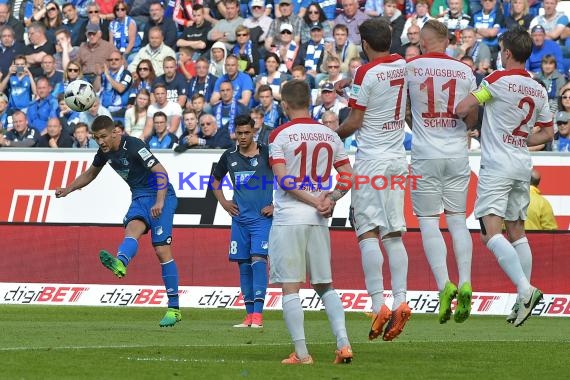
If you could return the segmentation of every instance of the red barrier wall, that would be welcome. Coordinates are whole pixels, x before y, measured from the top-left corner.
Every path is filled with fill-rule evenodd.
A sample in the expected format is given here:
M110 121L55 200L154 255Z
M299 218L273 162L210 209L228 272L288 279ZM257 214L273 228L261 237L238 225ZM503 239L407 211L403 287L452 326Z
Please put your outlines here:
M0 282L45 283L114 284L162 285L161 273L148 236L141 238L139 253L129 268L127 277L123 280L115 279L98 261L98 251L103 248L114 253L123 236L123 227L24 225L0 225L0 235L2 239L2 264L0 268ZM229 228L176 228L173 243L174 255L178 263L181 285L190 286L239 286L237 267L227 261ZM534 284L547 293L570 294L570 255L567 248L570 244L570 233L529 233L528 237L533 249L534 265L532 275ZM365 289L358 247L352 230L332 230L333 264L333 276L337 289ZM499 267L493 255L480 242L478 233L473 233L474 250L472 273L473 288L478 291L515 293L515 289ZM404 236L404 242L408 251L409 259L408 281L410 290L437 290L422 248L420 233L412 230ZM451 279L457 281L453 254L449 253L448 258ZM390 290L390 280L385 261L385 287ZM450 252L452 246L447 232L445 238Z

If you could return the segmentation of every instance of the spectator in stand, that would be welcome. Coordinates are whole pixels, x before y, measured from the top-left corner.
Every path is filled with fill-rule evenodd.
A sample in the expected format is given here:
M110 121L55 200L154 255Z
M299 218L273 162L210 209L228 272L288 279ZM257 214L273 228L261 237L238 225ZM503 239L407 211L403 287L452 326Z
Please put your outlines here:
M450 1L448 0L432 0L430 8L430 14L435 18L443 17L445 12L451 8ZM461 5L460 5L462 13L467 15L475 12L480 10L481 8L480 4L480 0L468 0L466 1L461 1ZM469 5L472 1L477 6L471 9Z
M246 19L242 24L250 30L250 38L255 44L257 48L264 46L264 42L268 34L273 19L265 14L266 9L264 0L252 0L250 5L251 9L251 16Z
M113 117L123 117L128 103L130 91L129 90L133 81L131 73L125 67L124 59L121 53L116 50L110 56L106 63L103 67L101 75L101 90L100 97L102 105L110 111Z
M383 15L384 7L383 9L384 1L382 0L366 0L365 6L364 9L365 14L366 14L371 17L376 17L381 16Z
M207 38L208 32L211 30L212 26L209 22L204 20L204 9L202 5L196 4L193 10L193 24L185 28L181 35L181 38L177 40L176 45L178 47L187 47L193 49L193 58L196 59L206 53L208 49L209 42Z
M225 61L228 54L224 42L215 42L210 50L210 60L209 67L208 71L213 75L220 77L225 74Z
M110 21L101 17L99 6L95 2L91 2L88 7L88 24L92 24L99 25L101 32L101 38L106 41L110 40L109 39L109 29ZM133 16L131 10L131 16Z
M534 73L539 73L542 65L542 58L547 55L553 55L557 62L563 62L562 52L559 44L554 41L546 39L545 29L540 25L536 25L531 30L531 36L533 41L533 45L531 55L526 63L526 69Z
M477 87L478 87L484 78L484 75L480 73L477 71L477 67L471 56L466 55L462 57L459 60L469 66L472 70L476 80L476 83Z
M207 104L203 95L199 93L192 95L190 109L194 111L196 115L198 120L199 120L201 116L207 113L206 111L205 113L205 108ZM188 108L188 103L187 106Z
M163 62L165 57L169 56L175 58L176 55L173 49L164 43L163 33L160 28L155 26L149 30L148 35L149 43L140 49L139 51L134 57L128 67L131 72L134 71L138 64L140 62L144 59L150 60L157 76L163 75ZM174 42L171 46L175 46Z
M52 89L52 96L56 97L63 92L63 72L55 70L55 58L51 55L45 55L42 60L41 65L43 72L42 76L46 77Z
M325 53L323 62L326 62L329 56L335 57L339 59L341 63L340 71L343 73L348 73L349 68L348 67L351 59L359 57L359 52L358 47L349 41L348 36L348 28L342 24L334 25L333 32L333 41L325 41ZM326 68L321 66L321 72L326 72Z
M180 105L176 102L169 102L167 96L167 90L165 84L159 83L154 86L153 91L155 102L150 105L147 112L147 116L143 133L143 139L147 139L152 134L153 122L153 115L159 111L163 112L167 117L168 127L167 126L168 132L178 135L178 129L179 129L182 112Z
M312 118L317 121L322 122L322 118L325 111L332 111L338 115L340 110L348 106L340 101L337 96L333 83L329 82L325 82L320 86L321 90L320 101L321 104L314 107L312 111Z
M263 124L272 130L284 123L285 117L280 106L278 102L274 99L271 86L266 85L261 85L258 89L256 93L257 98L260 104L258 109L263 112Z
M67 29L72 37L71 42L71 46L79 46L86 41L86 33L87 19L79 16L76 6L72 2L68 2L63 5L63 15L66 21L64 24L65 29ZM57 29L55 35L57 42Z
M41 63L43 57L47 54L53 55L55 52L54 44L49 42L46 37L44 24L39 23L34 23L28 27L28 35L30 42L25 48L24 53L26 56L27 63L29 64L29 69L35 79L42 74Z
M417 56L421 55L421 51L419 46L415 45L410 45L408 43L405 49L403 57L407 60L408 60Z
M407 44L409 41L407 34L408 30L411 25L417 25L421 29L426 22L432 18L429 13L429 5L428 0L417 0L415 3L415 11L412 15L407 18L405 23L404 28L400 37L402 44Z
M448 0L448 8L443 13L440 11L433 12L434 6L436 2L432 5L432 15L438 15L437 19L448 27L448 29L451 33L455 33L460 31L468 27L471 21L471 17L467 12L467 10L462 0Z
M558 0L544 0L543 3L544 15L539 15L532 19L530 26L531 30L535 26L539 25L543 27L545 31L545 39L556 41L559 40L563 30L569 22L568 17L562 12L557 12L556 8L558 4Z
M204 5L204 16L207 21L213 25L217 23L220 19L224 18L226 13L225 8L224 2L221 0L206 0L203 5Z
M323 27L320 23L311 25L311 39L307 42L301 45L293 63L293 65L305 65L306 73L315 77L320 73L323 61L325 48L325 44L323 36Z
M541 178L540 174L537 170L533 169L531 173L530 186L530 202L527 211L527 217L524 223L525 230L557 230L558 226L554 216L552 207L548 200L542 195L538 187L540 183Z
M279 3L280 16L275 18L271 24L265 40L265 47L267 51L273 51L273 48L290 44L293 39L296 47L300 42L300 35L302 19L295 14L293 14L292 0L281 0ZM287 38L287 42L282 40L284 29L292 33L291 39ZM280 55L280 59L284 60L285 55ZM286 24L286 28L282 27Z
M340 126L338 116L334 111L325 111L322 116L322 124L330 128L331 130L336 131L339 127Z
M267 85L271 88L273 97L279 101L281 98L280 92L281 86L287 79L286 75L278 70L281 62L278 56L274 53L268 53L265 59L266 69L266 73L261 75L256 78L256 94L261 86Z
M93 139L89 138L89 130L87 125L83 123L78 123L74 129L73 135L74 139L73 148L94 149L98 149L99 147L97 143Z
M165 18L165 11L162 3L155 0L150 6L150 18L144 30L142 45L147 45L149 41L149 36L151 28L157 27L161 29L164 41L167 46L172 47L176 46L178 29L172 18Z
M558 111L562 111L566 112L570 114L570 88L567 83L567 85L563 87L560 91L560 95L558 99Z
M225 18L217 22L208 33L208 40L215 42L224 42L227 50L230 51L236 41L235 31L238 26L243 24L244 20L243 18L239 16L239 0L223 0L226 11Z
M153 132L151 136L147 138L146 142L151 149L172 149L174 145L179 142L176 136L168 131L167 126L167 115L160 111L155 112L152 118L153 124Z
M2 26L0 29L0 73L5 76L8 75L9 69L15 57L22 54L24 50L25 46L15 40L14 35L14 30L9 26Z
M2 28L7 26L11 28L13 33L12 34L14 40L18 42L24 44L24 26L22 22L13 17L10 13L11 9L8 3L0 3L0 31Z
M39 133L34 129L28 127L28 122L25 113L17 109L12 115L13 125L13 129L9 130L5 135L0 134L0 147L34 147L38 145Z
M195 21L193 17L194 6L199 4L193 4L194 0L176 0L174 9L173 18L174 22L178 25L178 29L180 30L184 28L187 28L193 25Z
M147 112L150 104L150 92L146 89L142 88L138 92L135 99L134 106L128 108L125 114L125 131L128 135L142 139L143 132L146 121Z
M348 37L351 42L356 45L360 46L361 44L360 33L358 28L363 22L370 17L367 15L358 8L358 0L342 0L343 13L337 16L334 21L335 25L342 24L346 25L349 31Z
M553 55L546 55L542 58L541 67L541 71L534 77L543 83L547 91L550 110L555 114L558 110L558 100L560 93L566 82L565 78L557 69L558 65L556 59Z
M55 46L56 52L54 55L55 63L55 69L63 71L70 61L75 61L79 59L79 46L72 46L72 41L70 32L66 28L62 28L57 30L55 34L56 42Z
M333 85L345 78L344 77L340 70L340 61L337 57L329 56L324 64L325 69L326 67L325 75L321 76L317 82L317 84L320 88L324 83L331 82Z
M130 8L129 16L135 19L138 25L144 25L148 22L149 18L149 11L151 3L155 0L133 0L129 2Z
M105 107L100 104L100 100L97 96L93 105L89 110L85 112L81 112L79 118L79 122L87 124L91 131L91 126L96 117L101 116L107 116L112 119L111 113Z
M209 114L205 114L200 117L200 128L201 130L199 136L191 135L184 140L185 144L181 144L174 150L178 153L181 153L190 148L212 148L210 149L218 148L227 149L235 145L235 143L230 137L227 129L220 129L217 127L215 117Z
M80 112L74 111L69 108L66 103L64 97L63 93L57 97L58 103L58 117L65 133L69 135L73 135L74 128L79 122Z
M55 44L55 31L64 26L63 21L63 16L57 3L51 0L46 6L47 11L46 16L43 20L46 32L46 38L51 44Z
M401 35L403 32L405 21L401 11L397 7L397 0L384 0L384 12L383 17L389 22L392 32L392 41L390 51L392 53L401 53Z
M167 57L164 59L163 66L164 74L156 78L154 84L162 83L166 86L167 92L167 97L168 101L175 102L179 104L182 109L185 107L187 96L187 83L183 75L177 72L177 66L176 59L172 57Z
M505 15L504 27L507 29L512 29L518 26L528 30L533 17L529 12L529 5L528 0L511 0L511 5L509 9L509 13Z
M235 33L237 41L233 48L232 53L234 56L238 57L238 70L245 73L253 77L259 73L259 64L260 56L257 48L251 39L249 29L243 25L239 25L236 29Z
M67 66L66 70L64 72L64 91L71 82L77 79L83 79L83 75L80 63L77 61L71 61Z
M298 53L299 45L295 41L293 37L293 27L289 24L284 24L284 23L280 25L281 31L281 37L280 42L277 46L273 47L268 51L271 53L275 53L278 57L280 61L279 71L285 73L291 70L294 65L294 62Z
M128 15L129 8L125 1L119 0L114 6L113 11L115 18L110 22L109 29L109 42L114 45L117 50L126 57L132 52L136 52L140 47L140 41L137 32L138 29L135 20Z
M57 117L53 117L48 120L47 125L47 131L44 135L40 136L37 147L48 148L72 148L74 143L73 139L70 135L66 133L62 133L62 126L59 119Z
M115 16L113 12L113 9L117 1L118 0L94 0L95 3L99 6L100 10L101 18L108 20L113 20Z
M184 131L179 139L179 143L183 145L188 145L187 140L192 136L198 137L200 130L198 126L198 118L196 114L193 110L185 110L183 113L183 119Z
M129 102L133 101L139 92L144 89L150 92L152 89L152 85L156 78L156 74L153 66L150 60L146 59L142 59L136 67L135 75L135 79L131 87L129 95Z
M488 70L491 66L491 62L492 58L490 49L487 45L477 39L475 31L471 26L461 31L461 45L458 45L454 52L453 57L460 59L464 57L469 57L473 60L478 72L486 76Z
M57 118L58 103L56 98L52 94L52 88L48 79L44 77L40 77L36 82L36 93L37 99L31 103L27 109L28 124L42 134L44 133L49 120L53 118Z
M8 102L9 102L8 98L5 93L0 92L0 135L2 135L9 130L13 128L12 115L13 110L8 109Z
M177 72L181 74L184 77L185 81L191 80L196 74L195 64L192 58L193 53L191 48L185 47L181 47L179 50L177 66L178 66Z
M570 113L563 111L561 111L556 114L556 120L558 131L555 135L552 144L552 151L557 152L570 152Z
M187 96L191 98L197 94L200 94L204 96L206 102L209 103L212 95L215 84L218 78L214 75L208 72L209 62L206 58L202 57L197 60L196 65L196 76L188 82L187 92Z
M470 24L474 29L478 40L479 40L489 47L493 62L496 58L498 53L498 39L497 37L501 29L505 22L503 14L500 8L496 6L497 0L481 0L482 8L479 12L473 14Z
M28 27L35 22L43 22L44 19L47 13L46 5L47 1L43 0L33 0L26 3L26 8L24 12L24 19L23 21L25 26Z
M226 73L217 80L214 87L210 102L212 106L216 104L220 101L220 87L221 83L228 81L232 84L234 98L240 102L244 106L249 106L253 94L254 88L252 80L250 76L238 70L238 58L230 54L226 59L225 65Z
M15 58L9 70L9 75L0 77L0 93L6 91L9 95L9 108L25 111L32 102L32 97L36 91L35 81L27 65L25 56L21 55Z
M263 111L260 107L252 108L250 116L254 122L254 128L255 132L254 141L255 141L268 146L270 144L268 143L270 134L273 130L268 127L264 122L264 118Z
M310 90L312 91L315 87L315 78L306 75L304 66L298 65L291 68L291 79L295 79L305 81L308 85ZM274 96L275 98L275 93Z
M312 28L316 25L320 25L322 29L323 34L323 38L330 40L332 37L331 22L327 21L327 18L324 13L320 5L316 2L312 2L308 7L305 13L302 18L303 22L301 23L300 40L302 44L308 43L312 39L311 34Z
M407 36L406 40L409 41L402 45L399 53L401 56L405 56L406 52L409 47L416 47L420 49L419 43L420 39L420 29L421 29L417 24L413 24L408 28L407 32Z
M227 129L230 135L231 139L235 140L235 121L238 116L249 114L249 108L245 106L236 99L234 99L232 82L225 81L220 84L220 92L221 100L217 105L213 107L213 113L215 116L216 122L218 129Z
M102 35L100 27L98 24L89 23L86 28L87 42L82 43L79 50L79 62L81 62L84 79L88 81L97 88L100 88L99 79L100 81L100 71L106 63L112 53L115 49L114 45L109 42L102 39Z

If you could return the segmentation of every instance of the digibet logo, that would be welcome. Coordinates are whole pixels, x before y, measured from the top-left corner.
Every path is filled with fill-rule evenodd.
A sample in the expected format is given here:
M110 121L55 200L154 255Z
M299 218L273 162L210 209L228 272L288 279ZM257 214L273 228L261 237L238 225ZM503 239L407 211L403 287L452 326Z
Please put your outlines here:
M47 286L34 289L29 288L26 286L18 286L16 289L8 290L4 295L3 299L8 303L30 304L33 303L76 303L84 292L90 289L87 287L51 286Z
M103 294L100 298L100 303L104 305L117 305L121 306L132 305L136 306L151 305L160 306L167 303L167 298L166 291L163 289L142 288L135 291L129 291L122 288L115 288L114 290ZM188 292L186 290L179 290L178 295Z

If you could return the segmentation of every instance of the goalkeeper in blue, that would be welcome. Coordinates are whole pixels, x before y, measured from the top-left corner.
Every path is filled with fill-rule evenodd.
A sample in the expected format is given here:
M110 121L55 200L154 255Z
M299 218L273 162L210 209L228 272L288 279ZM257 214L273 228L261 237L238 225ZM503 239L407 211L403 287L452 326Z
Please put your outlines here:
M132 201L124 220L125 236L118 249L117 258L104 250L100 251L100 262L116 276L120 278L125 276L127 267L138 251L138 239L150 230L152 243L161 266L163 279L168 299L168 310L160 322L160 327L170 327L182 320L179 308L178 283L178 271L171 250L173 217L177 206L177 200L173 187L169 182L165 169L140 139L123 135L121 130L115 126L113 120L106 116L97 116L92 125L92 130L99 147L91 166L67 187L56 189L56 197L60 198L86 186L95 179L107 162L125 180L131 189Z
M229 149L224 152L213 172L213 193L224 209L232 216L231 239L229 251L229 260L238 263L240 278L240 285L246 309L246 316L243 322L233 327L260 328L264 325L262 315L267 285L267 261L269 232L271 228L273 211L273 172L269 165L269 148L254 141L255 132L254 122L249 115L241 115L236 118L236 128L237 146ZM223 191L224 187L233 188L234 195L232 200L226 200ZM233 185L223 182L228 171Z

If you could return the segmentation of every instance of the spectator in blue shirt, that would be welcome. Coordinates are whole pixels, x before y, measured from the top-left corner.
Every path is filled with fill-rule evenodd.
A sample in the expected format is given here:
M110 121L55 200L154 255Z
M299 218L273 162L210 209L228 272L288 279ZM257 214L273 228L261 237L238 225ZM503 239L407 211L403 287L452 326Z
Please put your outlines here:
M481 38L483 43L487 45L490 49L494 59L498 51L498 40L497 36L502 27L506 24L504 18L502 11L496 7L497 0L481 0L482 8L481 10L473 14L470 25L474 27L478 38Z
M151 149L172 149L175 143L179 142L177 138L174 134L168 132L167 126L167 116L163 111L159 111L153 114L153 128L154 132L146 141L148 145Z
M1 77L0 88L0 92L4 92L7 88L7 92L9 95L9 106L11 109L26 110L32 101L32 96L36 90L35 82L32 75L27 65L25 56L21 55L15 58L9 70L9 75Z
M42 77L36 81L36 89L37 99L30 104L27 111L27 115L30 126L38 131L38 132L43 133L47 125L49 119L53 118L57 118L58 103L56 98L52 94L52 89L47 78Z
M533 45L531 55L527 61L526 65L526 69L534 73L539 73L541 69L542 58L546 55L551 54L556 58L556 62L563 62L562 52L560 46L554 41L546 39L545 29L540 25L536 25L531 30L531 36L533 41ZM559 70L564 66L560 65Z
M232 83L234 99L238 100L243 106L249 106L253 93L254 85L253 87L253 82L250 76L238 70L238 58L233 55L229 55L226 59L225 66L226 70L226 74L222 75L216 82L214 88L211 98L211 104L214 105L220 101L220 85L224 82L230 81Z

